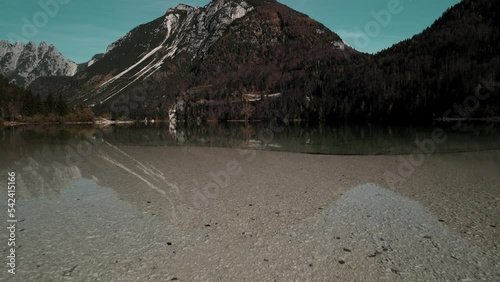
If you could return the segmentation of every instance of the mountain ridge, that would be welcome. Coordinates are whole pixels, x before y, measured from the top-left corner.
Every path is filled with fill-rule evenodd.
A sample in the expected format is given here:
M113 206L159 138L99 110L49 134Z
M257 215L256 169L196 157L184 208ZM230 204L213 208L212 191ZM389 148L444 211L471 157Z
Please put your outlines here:
M182 4L168 10L163 17L137 27L111 46L104 57L85 71L59 83L41 80L37 82L39 91L50 89L69 95L76 90L76 95L70 96L74 103L90 105L99 112L112 112L116 116L138 117L151 115L163 118L173 111L183 120L271 119L342 120L346 119L369 120L426 120L439 117L450 107L470 96L481 77L500 82L498 70L498 19L498 4L482 0L475 1L465 0L451 8L429 28L411 38L373 55L360 53L346 45L339 36L314 20L275 1L235 1L214 1L203 7L193 7ZM499 115L500 102L494 94L486 108L475 111L477 115Z
M54 45L49 45L43 41L37 46L33 41L26 44L18 42L12 44L5 39L0 42L0 74L20 86L26 87L38 77L49 76L70 76L75 75L78 65L72 61L66 58L56 49Z
M203 61L216 60L219 65L229 63L216 52L225 52L223 44L218 44L219 40L227 39L229 30L246 36L246 44L239 49L250 48L261 57L259 65L247 54L240 54L244 61L235 58L242 69L255 64L254 73L267 68L273 70L267 71L270 75L288 78L282 80L278 78L267 84L265 89L258 89L261 85L254 84L249 91L274 91L279 83L288 81L293 77L289 74L301 64L309 64L311 60L338 57L342 59L346 57L342 52L358 53L345 45L342 39L324 26L305 15L275 1L224 1L216 0L203 7L193 7L182 4L167 10L163 16L133 29L108 47L108 52L96 63L83 72L79 73L67 84L58 90L68 92L72 89L81 89L74 97L75 103L84 103L100 108L103 103L124 103L109 100L123 92L125 96L138 92L148 92L147 103L142 112L158 108L165 113L175 103L177 96L188 91L192 93L211 84L209 76L201 76L192 83L194 72L207 69L203 72L210 72L209 65ZM250 14L256 15L249 21L256 22L255 27L264 27L266 35L256 32L237 22L246 21ZM312 57L304 60L293 55L295 49L306 50ZM279 55L282 64L276 67L267 62L272 55ZM266 45L266 50L261 49L263 40L258 41L263 35L271 39L271 45ZM233 77L241 84L245 79L245 73L240 73ZM237 90L233 87L225 87L225 96L230 95ZM46 86L39 86L35 91L41 91ZM270 38L274 36L280 36L280 41ZM154 106L148 101L158 100ZM241 44L232 40L231 44ZM209 91L217 91L218 86ZM302 29L308 31L301 34ZM39 85L45 83L40 80ZM222 72L219 76L227 74Z

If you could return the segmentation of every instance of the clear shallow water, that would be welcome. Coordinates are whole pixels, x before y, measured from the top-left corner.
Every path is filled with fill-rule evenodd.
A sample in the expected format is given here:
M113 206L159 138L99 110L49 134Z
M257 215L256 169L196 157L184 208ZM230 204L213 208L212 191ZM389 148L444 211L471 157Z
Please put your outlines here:
M343 157L311 155L316 154L368 155L381 154L408 154L418 149L414 142L431 138L435 127L337 126L310 127L295 125L279 128L263 124L235 124L172 130L163 125L97 128L73 126L65 127L29 127L7 128L0 131L0 172L13 171L17 173L19 221L19 281L57 281L70 278L83 282L94 276L102 280L169 281L176 277L183 281L191 281L196 271L207 280L218 280L220 260L232 263L237 277L251 277L254 269L266 269L271 261L283 261L286 269L291 269L296 257L319 257L315 250L325 250L325 240L341 236L344 241L335 239L330 247L332 261L307 261L306 270L310 262L330 273L338 257L364 271L362 276L379 271L382 277L388 266L383 263L373 270L363 267L373 263L365 249L375 252L379 245L356 246L361 240L349 237L354 231L350 228L332 230L332 224L310 228L305 217L325 221L324 213L329 214L338 194L351 195L350 189L361 183L384 182L383 176L386 171L398 173L400 160L409 156ZM472 234L467 239L477 236L480 244L496 251L498 216L498 170L500 159L498 127L493 125L464 126L459 130L446 129L447 141L436 146L435 154L426 159L396 192L416 200L425 207L437 207L433 226L442 226L438 218L443 218L450 227ZM401 220L405 226L369 231L372 235L383 233L384 240L398 251L394 254L408 253L406 237L393 236L407 225L408 220ZM324 234L326 239L310 243L311 250L305 252L303 243L291 248L300 252L296 254L278 246L290 246L290 235L277 230L301 230L303 238L310 238L309 234ZM370 222L376 219L374 213L383 211L384 202L362 192L353 194L376 201L366 209L355 212L348 205L345 214ZM229 164L235 161L240 164L243 173L227 178L228 186L216 192L204 189L211 183L219 183ZM421 236L422 229L402 234L418 240L412 249L424 253L424 259L431 241ZM306 155L251 151L255 157L233 150L218 150L210 147L248 148L310 153ZM254 253L258 237L270 238L262 253ZM6 185L0 194L0 210L6 210ZM439 228L431 237L440 242L452 241L443 237ZM459 270L469 269L447 256L453 267ZM396 214L406 207L398 197ZM413 270L412 262L397 257L393 260L409 263L407 269ZM348 258L342 248L347 246L353 251ZM459 251L472 258L468 246ZM7 232L1 232L0 241L6 241ZM425 260L433 267L437 267L434 260ZM283 229L296 220L303 222ZM466 154L450 154L465 151L475 152ZM200 269L188 267L202 264ZM365 223L353 226L362 229ZM226 277L223 281L238 280ZM220 252L229 249L230 253Z
M500 123L464 124L456 130L452 128L452 124L437 124L433 126L395 126L361 125L310 126L298 124L282 125L259 123L230 123L172 129L164 124L141 124L130 126L113 126L102 128L95 128L83 126L48 127L37 126L29 127L5 128L0 131L0 139L3 148L8 148L9 144L16 147L26 144L38 145L43 144L62 144L76 140L86 140L105 141L115 145L152 146L193 146L238 148L320 154L345 155L386 155L417 153L423 150L417 144L427 141L427 153L452 153L500 149ZM435 129L442 130L444 142L436 143L432 140ZM429 143L434 143L435 147Z
M208 159L221 157L224 161L221 167L225 167L225 162L232 160L241 161L242 157L237 151L234 156L219 157L220 152L210 148L221 147L315 154L348 155L402 155L421 152L415 141L431 140L433 131L437 127L407 127L355 125L321 126L310 126L294 125L279 127L260 123L252 124L232 123L172 130L167 126L159 124L152 125L114 126L99 128L88 126L33 126L6 128L0 130L0 171L15 171L21 174L22 198L56 197L73 182L84 177L121 191L131 183L146 190L151 188L156 193L164 184L163 177L151 163L173 170L175 166L181 168L175 174L182 173L183 166L192 167L188 178L195 178L195 183L205 183L202 177L207 177L206 166L197 164L208 154ZM499 165L500 161L500 124L481 125L465 125L458 130L444 129L446 141L435 145L434 155L443 160L451 159L457 160L463 155L451 153L464 152L478 152L464 155L462 161L473 166L477 162ZM132 157L132 152L138 150L138 154ZM140 162L141 157L147 161ZM209 170L217 170L209 166ZM155 155L162 151L162 155Z

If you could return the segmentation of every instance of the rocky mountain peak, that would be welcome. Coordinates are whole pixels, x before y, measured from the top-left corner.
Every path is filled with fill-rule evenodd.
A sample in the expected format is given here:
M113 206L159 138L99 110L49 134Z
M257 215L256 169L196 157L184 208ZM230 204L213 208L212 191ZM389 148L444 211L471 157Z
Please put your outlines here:
M102 79L97 87L96 92L90 95L105 93L111 97L123 91L131 84L128 80L132 76L132 82L139 81L151 76L177 57L182 57L190 62L204 56L209 48L217 41L232 22L243 17L255 8L245 1L224 1L216 0L202 7L194 7L182 4L168 10L165 15L149 23L138 26L117 41L108 46L106 54L103 58L91 66L89 70L93 74L101 77L95 80Z
M463 1L447 12L427 30L376 55L362 54L348 46L339 36L317 21L276 1L268 0L215 0L203 7L180 5L169 10L161 17L135 28L110 46L103 57L75 76L65 79L42 79L30 87L41 91L67 94L74 104L91 105L97 113L111 112L116 116L128 116L136 118L152 115L161 118L175 110L178 120L230 120L247 119L270 120L274 118L339 121L346 119L363 120L397 120L411 117L417 120L439 116L455 103L462 103L483 77L499 78L498 52L500 44L498 38L498 1L483 0ZM498 95L490 98L483 112L488 116L498 116L499 103Z
M34 43L36 42L31 41L24 47L31 49L36 49L37 47L38 46Z
M47 52L49 50L49 46L46 42L42 41L42 43L41 41L38 47L39 52ZM52 44L51 46L53 46Z
M147 95L155 95L169 97L175 93L184 92L189 88L211 91L222 89L228 93L239 91L274 91L279 83L284 84L298 74L297 70L324 58L337 57L345 58L342 51L349 52L353 50L338 50L335 44L342 41L338 36L310 18L275 1L267 0L214 0L205 6L197 7L181 4L167 10L164 15L150 22L138 26L110 45L103 57L75 76L71 83L89 90L78 94L77 101L93 106L104 105L131 91L139 85L149 85L154 88ZM264 79L253 77L260 73L260 77L271 77L267 82L263 83ZM68 85L65 89L75 88ZM189 90L194 94L198 90ZM321 35L316 31L321 28Z
M171 13L177 11L191 11L200 7L193 7L189 5L184 4L180 4L176 6L167 10L166 14Z
M35 42L29 42L26 44L19 42L12 44L5 40L0 42L0 74L19 86L26 87L32 82L39 77L48 76L73 76L76 72L77 64L64 57L53 45L49 45L45 42L42 42L37 46Z

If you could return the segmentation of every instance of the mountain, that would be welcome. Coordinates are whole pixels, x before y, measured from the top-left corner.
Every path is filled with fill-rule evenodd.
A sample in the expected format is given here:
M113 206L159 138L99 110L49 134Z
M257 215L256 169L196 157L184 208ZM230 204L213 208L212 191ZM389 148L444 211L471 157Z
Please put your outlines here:
M319 92L325 96L323 103L326 112L330 113L329 119L347 118L351 119L394 120L403 121L426 120L444 117L473 118L500 116L500 97L498 93L500 82L500 2L484 0L464 0L449 9L429 27L422 32L379 53L366 59L348 70L348 75L339 79L337 74L331 72L328 65L324 64L321 71L328 81L320 81L322 86ZM478 99L484 95L489 96L487 100ZM478 95L478 90L490 92Z
M303 69L322 60L338 61L339 65L346 63L348 55L360 54L344 44L340 37L309 17L275 1L255 0L250 1L234 0L216 0L203 7L193 7L182 4L168 10L165 15L149 23L139 26L109 46L106 54L98 61L67 81L40 79L34 87L39 91L63 92L72 97L74 103L81 103L94 106L99 111L111 111L118 115L140 116L145 114L164 115L181 100L184 105L202 105L195 111L204 112L203 107L213 106L216 118L223 119L238 118L247 100L257 100L264 96L279 98L287 86L299 77L307 76ZM232 104L234 109L226 109L226 104Z
M149 23L137 27L109 46L105 56L72 77L39 78L32 84L31 89L36 93L64 93L73 103L92 106L97 113L109 112L116 116L165 118L169 116L186 121L253 119L295 119L329 121L349 120L394 121L400 122L427 121L442 117L491 117L500 115L500 98L496 87L500 79L500 10L498 1L478 0L464 0L448 10L431 26L422 32L375 55L364 54L352 49L336 34L307 16L275 1L269 0L215 0L204 7L178 6L167 11L165 15ZM470 104L479 93L482 98L485 90L492 94L471 109Z
M41 42L38 47L32 41L25 45L19 42L12 44L3 39L0 43L0 74L12 82L22 87L26 87L37 78L48 76L71 76L75 74L77 69L77 64L64 57L53 45L48 46L45 42Z
M87 62L83 62L85 63L78 64L77 71L76 71L77 73L83 71L87 68L94 64L95 63L99 60L104 57L105 54L104 53L100 53L95 55Z

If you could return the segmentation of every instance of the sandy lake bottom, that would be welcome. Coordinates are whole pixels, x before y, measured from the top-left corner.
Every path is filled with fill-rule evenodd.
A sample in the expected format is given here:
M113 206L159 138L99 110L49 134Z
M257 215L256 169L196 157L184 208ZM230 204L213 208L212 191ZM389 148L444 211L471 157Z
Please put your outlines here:
M17 270L15 277L1 271L0 280L7 281L338 281L500 281L500 151L490 151L426 155L418 166L407 167L410 155L337 156L196 147L123 146L104 143L88 151L81 159L69 160L65 146L52 146L7 163L0 163L2 172L16 171L18 178ZM0 199L0 210L6 210L5 186ZM0 243L7 241L8 232L0 232ZM390 174L399 176L398 181L387 181ZM8 250L6 242L1 250L6 254Z

